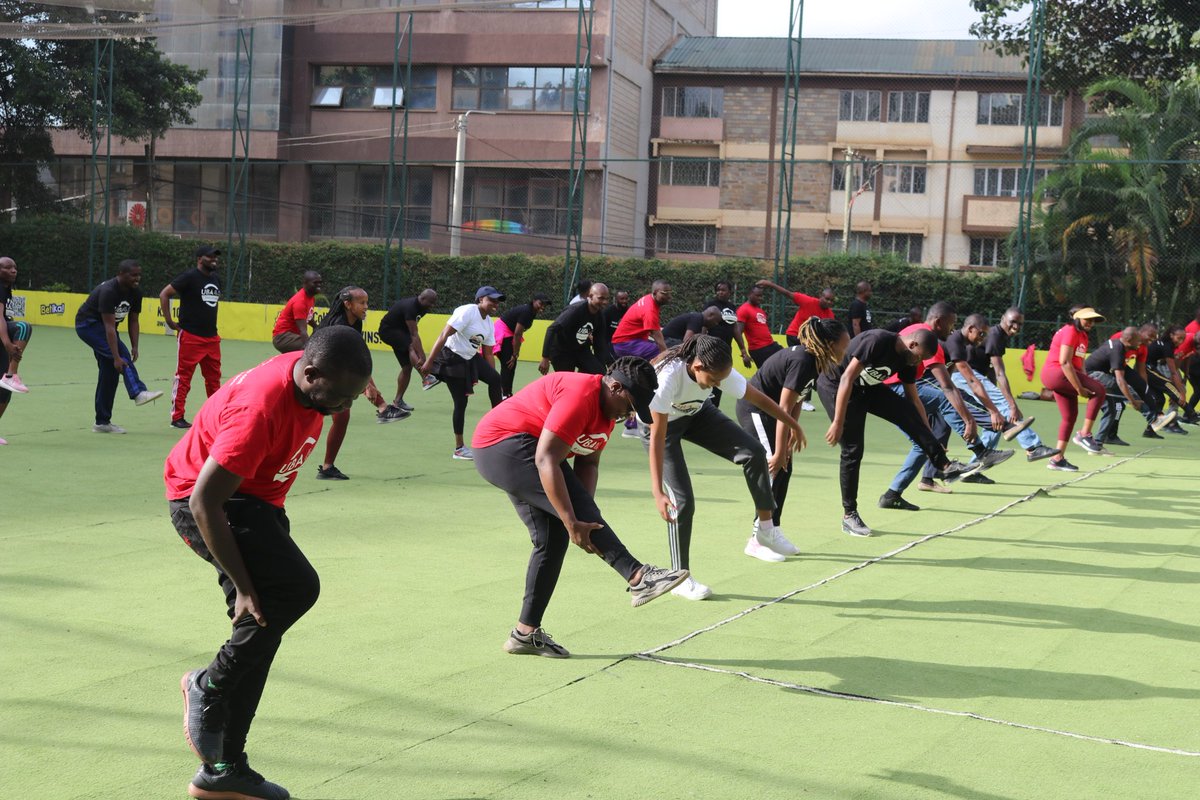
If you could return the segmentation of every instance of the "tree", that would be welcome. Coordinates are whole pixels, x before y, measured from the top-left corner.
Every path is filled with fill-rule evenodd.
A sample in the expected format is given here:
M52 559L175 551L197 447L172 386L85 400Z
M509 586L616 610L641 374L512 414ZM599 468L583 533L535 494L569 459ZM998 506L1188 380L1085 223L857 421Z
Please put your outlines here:
M1110 77L1173 80L1196 74L1200 56L1200 12L1193 0L1054 0L1046 2L1044 36L1043 81L1049 89L1061 92ZM983 18L970 29L977 38L995 42L1001 54L1028 56L1031 0L970 0L972 6Z
M39 179L39 171L55 159L50 132L52 128L70 129L89 139L92 134L93 85L95 43L91 40L0 39L0 184L22 204L47 207L54 201ZM191 111L203 100L197 86L205 73L168 61L152 40L118 40L113 42L113 135L125 141L146 141L151 158L154 144L173 125L192 123ZM86 23L92 20L82 9L58 8L38 4L0 0L0 18L11 21ZM134 15L113 12L104 19L111 22L131 21Z

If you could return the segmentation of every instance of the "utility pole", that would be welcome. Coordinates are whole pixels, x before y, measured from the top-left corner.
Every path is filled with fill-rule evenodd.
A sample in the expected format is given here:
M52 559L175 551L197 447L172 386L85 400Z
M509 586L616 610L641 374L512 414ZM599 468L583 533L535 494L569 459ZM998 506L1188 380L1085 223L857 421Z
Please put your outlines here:
M842 239L842 253L848 253L851 228L851 217L853 198L851 182L854 171L854 159L857 154L852 148L847 147L844 156L844 213Z
M461 237L463 206L464 163L465 158L467 125L468 116L472 113L494 115L493 111L468 110L459 116L454 124L457 134L455 164L453 179L450 242L449 255L459 257L461 249Z

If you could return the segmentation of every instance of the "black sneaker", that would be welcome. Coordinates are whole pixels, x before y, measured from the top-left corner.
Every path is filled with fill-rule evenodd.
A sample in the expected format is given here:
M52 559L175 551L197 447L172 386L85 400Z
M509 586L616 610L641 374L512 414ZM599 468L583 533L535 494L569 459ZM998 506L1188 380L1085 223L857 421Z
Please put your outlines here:
M377 413L377 423L385 424L404 419L410 416L411 412L390 404L382 411Z
M328 468L318 467L317 479L322 480L349 480L349 477L343 473L334 465L330 465Z
M669 592L688 578L690 573L687 569L675 569L671 570L660 568L650 564L643 564L641 579L638 584L628 587L627 591L631 593L631 603L632 607L638 607L647 603L661 595Z
M879 498L878 504L880 508L896 510L919 511L920 507L904 499L900 493L889 490Z
M1149 426L1147 426L1142 435L1143 438L1152 439L1158 439L1160 440L1165 438L1156 432Z
M956 460L951 460L946 467L936 472L934 476L941 479L948 483L953 483L968 475L975 474L983 469L983 461L979 460L966 464Z
M1031 416L1022 419L1015 423L1010 423L1005 426L1002 433L1002 438L1006 441L1011 441L1033 424L1035 418Z
M171 420L170 427L177 429L187 429L193 426L185 418L179 418L181 419Z
M1111 435L1102 439L1096 439L1100 444L1104 445L1125 446L1129 446L1129 443L1119 438L1119 436Z
M393 405L401 409L410 413L416 409L414 407L402 400L397 402L393 403Z
M1192 412L1186 412L1181 419L1183 423L1191 425L1200 425L1200 413Z
M223 770L217 770L209 764L202 765L192 780L188 788L189 795L200 800L223 800L228 798L272 800L288 800L290 794L287 789L269 781L250 767L244 753L239 760Z
M180 684L184 705L184 733L190 747L200 760L206 764L218 763L221 759L227 714L225 702L219 694L204 689L196 682L201 670L193 670L183 675Z
M992 485L996 483L994 480L989 478L981 472L966 476L962 479L962 483L985 485Z
M1077 472L1079 468L1072 464L1065 458L1055 460L1050 460L1047 465L1048 469L1053 470L1071 472Z
M860 537L868 537L872 535L872 531L866 523L861 518L857 511L844 515L842 522L842 531L850 535Z
M571 655L567 649L553 640L549 633L540 627L525 635L514 629L510 632L510 636L503 646L503 650L511 654L524 654L535 655L553 658L567 658Z
M1044 445L1039 445L1026 451L1027 461L1031 462L1058 455L1062 452L1056 448L1052 448Z
M985 471L1009 459L1015 454L1015 450L984 450L972 463L980 466L975 472L980 472Z
M1180 435L1188 435L1188 431L1184 430L1180 425L1178 420L1174 420L1162 430L1164 430L1169 433Z

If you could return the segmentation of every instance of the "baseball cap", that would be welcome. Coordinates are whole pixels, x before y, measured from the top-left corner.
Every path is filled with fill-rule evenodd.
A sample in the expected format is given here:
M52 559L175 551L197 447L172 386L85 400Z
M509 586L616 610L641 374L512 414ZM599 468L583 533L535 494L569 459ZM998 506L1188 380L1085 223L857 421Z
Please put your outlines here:
M218 249L210 245L202 245L196 249L194 257L197 258L220 255L221 251Z
M544 293L536 292L531 296L531 300L540 302L549 307L552 301L549 296Z
M624 370L614 369L608 374L623 385L633 399L634 409L638 417L643 423L649 424L653 421L649 405L657 386L648 388L639 386Z
M1102 320L1105 318L1092 307L1085 307L1080 309L1073 314L1073 319L1078 320L1091 319L1098 320Z
M499 301L504 301L506 296L493 286L483 286L478 289L475 296L475 300L478 301L486 297Z

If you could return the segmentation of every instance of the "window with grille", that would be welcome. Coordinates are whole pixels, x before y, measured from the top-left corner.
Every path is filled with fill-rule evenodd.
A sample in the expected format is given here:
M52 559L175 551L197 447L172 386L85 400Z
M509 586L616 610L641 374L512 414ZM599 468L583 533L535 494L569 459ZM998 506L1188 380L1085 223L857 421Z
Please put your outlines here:
M978 97L977 123L981 125L1024 125L1024 95L1015 93L980 93ZM1064 102L1061 96L1042 94L1039 98L1039 110L1038 125L1043 126L1057 127L1063 125L1063 116Z
M309 235L318 237L386 239L390 232L397 235L400 231L389 228L398 224L395 215L402 217L405 239L426 240L430 239L432 191L432 167L408 167L407 204L401 194L402 170L395 169L392 180L393 217L389 219L387 211L387 167L383 165L333 164L315 164L310 168Z
M992 237L978 238L971 237L969 251L969 265L974 266L1000 267L1008 265L1008 249L1005 239Z
M484 110L530 112L552 112L573 111L577 94L581 103L585 101L590 78L589 69L577 70L573 67L533 67L519 66L473 67L460 66L453 69L452 96L452 108L456 110Z
M881 92L870 90L842 90L840 94L839 113L839 121L880 121Z
M723 89L719 87L664 87L662 98L662 117L709 118L723 118Z
M929 114L930 92L904 91L904 92L888 92L888 107L887 122L920 123L928 123Z
M656 225L654 229L656 251L662 253L714 254L716 250L717 227L713 226L695 225Z
M310 105L317 107L353 109L389 108L394 104L399 106L401 101L411 109L436 109L437 70L436 66L412 66L410 86L404 87L408 67L401 65L398 75L399 93L393 85L393 68L391 64L372 66L349 66L329 65L315 67L314 84Z
M846 170L851 169L851 191L875 191L875 181L879 165L872 161L861 161L855 160L847 162L843 159L832 161L833 174L832 179L832 190L837 191L844 191Z
M901 257L910 263L921 263L924 236L916 234L884 233L880 235L878 249L882 253L892 253Z
M926 189L926 180L927 170L926 166L889 164L883 167L882 171L885 191L891 193L924 194Z
M716 159L665 157L659 161L659 184L663 185L720 187L720 161Z
M512 233L561 236L567 234L568 190L568 173L564 171L510 171L495 169L467 169L464 176L464 191L463 210L464 228Z
M872 237L870 233L852 231L848 239L846 252L854 254L862 254L871 252L873 248ZM843 233L839 231L828 231L825 236L825 245L827 251L835 253L843 253Z
M978 196L1009 197L1019 197L1027 175L1025 168L1012 167L981 168L974 169L974 194ZM1043 168L1036 168L1033 172L1034 187L1048 176L1050 170Z

